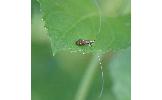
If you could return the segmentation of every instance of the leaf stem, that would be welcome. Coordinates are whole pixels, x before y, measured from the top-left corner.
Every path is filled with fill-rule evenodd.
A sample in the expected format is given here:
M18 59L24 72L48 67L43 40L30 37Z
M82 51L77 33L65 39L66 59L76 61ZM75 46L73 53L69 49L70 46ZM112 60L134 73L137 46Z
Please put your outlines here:
M86 100L87 95L89 90L94 77L94 75L97 69L99 61L98 58L99 56L100 58L101 54L97 54L95 55L94 55L89 65L89 66L86 71L84 75L80 85L76 94L75 99L76 100Z

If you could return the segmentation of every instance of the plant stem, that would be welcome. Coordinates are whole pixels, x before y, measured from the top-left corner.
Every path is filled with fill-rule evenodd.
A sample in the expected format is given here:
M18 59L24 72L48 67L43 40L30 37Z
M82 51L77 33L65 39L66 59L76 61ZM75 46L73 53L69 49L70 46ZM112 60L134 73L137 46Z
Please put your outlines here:
M98 57L102 56L100 54L96 54L96 56L95 54L91 61L88 68L87 69L84 75L80 85L76 94L75 99L76 100L86 100L87 95L89 90L94 77L94 75L97 69L99 61L98 58Z

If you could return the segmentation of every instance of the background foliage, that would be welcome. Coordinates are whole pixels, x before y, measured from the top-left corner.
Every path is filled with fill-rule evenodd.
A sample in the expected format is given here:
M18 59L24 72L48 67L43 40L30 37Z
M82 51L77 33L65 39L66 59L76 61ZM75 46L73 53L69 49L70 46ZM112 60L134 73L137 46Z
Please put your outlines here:
M73 5L75 4L74 0L69 0L70 3L67 0L39 0L46 5L42 5L43 9L43 15L40 11L40 5L36 0L32 0L32 62L32 100L74 100L79 86L95 52L101 50L105 53L102 58L103 58L102 63L104 71L104 77L105 81L104 90L102 97L98 98L100 92L101 86L101 77L100 66L98 65L90 85L85 100L130 100L130 1L128 0L109 0L104 0L108 3L104 3L102 10L104 14L102 31L99 35L95 32L98 30L98 15L91 17L80 23L79 23L66 34L64 32L66 27L71 26L66 17L71 18L70 23L74 18L74 23L76 20L75 19L85 13L86 9L88 8L90 12L93 11L98 14L95 4L92 0L87 4L83 1L78 2L78 5ZM83 55L81 52L70 53L68 48L72 48L69 50L77 51L81 49L76 46L72 43L79 38L85 38L96 39L96 42L93 48L85 47L81 48L82 51L87 52L94 52ZM69 16L62 16L63 13L56 15L55 10L59 13L62 11L68 11ZM67 1L67 3L63 6L70 5L66 9L59 5L59 3L63 2ZM53 57L53 51L62 51L57 53ZM52 38L52 49L51 46L51 41L49 38L47 33L49 33L50 38ZM59 6L51 6L56 4L57 1ZM56 23L55 21L61 21L62 18L62 23L60 22ZM107 53L111 48L113 51ZM77 33L77 36L73 35L73 33ZM59 33L54 32L58 29ZM44 16L44 20L42 20L42 15ZM45 24L48 30L44 28ZM109 44L111 40L112 44L110 46ZM74 11L70 12L72 8ZM77 11L81 8L80 12ZM86 13L89 14L88 10ZM57 27L52 27L57 25ZM63 39L62 41L58 39ZM70 17L73 15L74 17ZM73 12L76 11L76 13Z

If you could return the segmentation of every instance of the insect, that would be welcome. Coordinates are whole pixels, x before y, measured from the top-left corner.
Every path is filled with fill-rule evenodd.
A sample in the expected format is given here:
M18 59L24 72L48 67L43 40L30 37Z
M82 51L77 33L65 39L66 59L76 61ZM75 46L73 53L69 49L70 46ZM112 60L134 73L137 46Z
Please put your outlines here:
M92 47L92 44L96 41L94 40L88 40L80 39L76 41L76 45L81 46L88 45Z

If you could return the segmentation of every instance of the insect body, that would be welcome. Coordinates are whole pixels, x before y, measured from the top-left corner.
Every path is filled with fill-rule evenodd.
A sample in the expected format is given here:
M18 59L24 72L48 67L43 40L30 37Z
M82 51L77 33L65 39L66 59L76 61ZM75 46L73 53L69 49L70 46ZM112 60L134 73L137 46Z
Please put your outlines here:
M81 46L87 45L92 46L92 44L96 41L94 40L88 40L80 39L76 41L76 45Z

